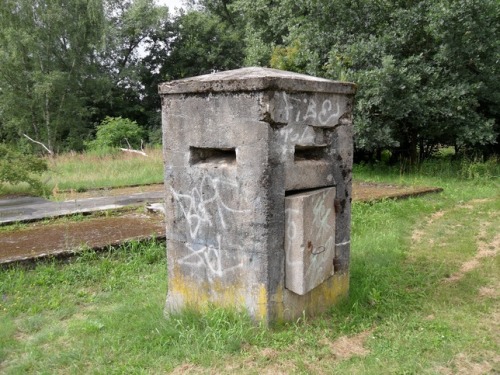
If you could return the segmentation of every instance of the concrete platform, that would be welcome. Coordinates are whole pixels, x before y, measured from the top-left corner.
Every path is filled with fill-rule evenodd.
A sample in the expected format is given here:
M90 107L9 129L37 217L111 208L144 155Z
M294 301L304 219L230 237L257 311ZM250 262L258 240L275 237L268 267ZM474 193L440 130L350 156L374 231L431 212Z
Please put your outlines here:
M4 199L0 199L0 225L21 222L32 221L69 215L83 213L89 213L122 208L127 206L144 205L147 203L153 203L162 202L164 193L160 191L151 191L119 196L110 196L68 200L60 202L56 202L37 197L24 197Z

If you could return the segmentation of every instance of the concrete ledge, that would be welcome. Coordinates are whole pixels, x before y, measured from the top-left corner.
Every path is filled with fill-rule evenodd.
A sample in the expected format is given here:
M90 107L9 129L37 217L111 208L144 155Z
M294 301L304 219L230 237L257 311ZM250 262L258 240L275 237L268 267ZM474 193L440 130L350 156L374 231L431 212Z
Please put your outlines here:
M356 85L352 83L334 81L291 72L287 72L274 69L257 67L249 67L240 69L232 70L178 80L163 83L159 85L159 93L162 95L190 93L189 94L216 92L235 92L275 90L279 91L296 92L332 93L339 94L354 95L356 91Z

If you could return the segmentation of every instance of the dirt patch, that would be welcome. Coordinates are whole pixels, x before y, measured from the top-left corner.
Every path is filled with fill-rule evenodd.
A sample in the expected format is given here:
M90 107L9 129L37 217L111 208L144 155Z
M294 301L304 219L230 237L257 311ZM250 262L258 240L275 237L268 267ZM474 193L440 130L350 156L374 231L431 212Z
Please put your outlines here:
M120 216L95 218L87 220L61 223L49 225L39 225L33 224L19 230L0 233L0 263L5 263L20 260L72 252L82 247L99 248L119 244L125 241L142 239L152 236L161 237L165 235L164 230L163 219L160 215L130 213Z
M434 213L426 220L424 224L423 223L424 228L427 227L444 216L446 211L441 211L441 210ZM418 228L420 229L415 229L412 233L411 237L413 242L415 243L419 243L425 235L426 233L424 229L422 228ZM430 242L433 243L433 241L431 238Z
M436 369L438 373L445 375L474 375L495 374L499 373L495 370L494 366L500 363L500 356L492 353L484 353L492 356L491 360L476 362L470 359L466 354L460 353L453 360L450 367L439 367Z
M479 295L480 297L489 298L498 298L500 295L500 290L499 286L494 286L496 287L490 286L484 286L479 289Z
M429 219L427 223L428 224L432 224L434 221L439 219L443 217L445 213L444 211L438 211L434 213L433 213Z
M445 280L448 282L455 282L461 280L467 273L472 271L480 266L482 259L487 258L495 257L499 253L500 249L500 234L495 235L493 239L489 243L485 239L487 234L487 230L491 223L489 222L482 222L480 225L480 229L476 240L477 244L477 251L474 257L466 262L463 263L459 271Z
M364 356L368 355L370 351L365 348L365 343L367 339L371 334L372 330L366 331L353 336L342 336L333 341L330 341L326 339L323 340L319 343L326 345L329 349L332 355L338 360L346 360L352 357L357 356Z
M367 202L390 198L406 198L414 196L417 196L429 193L441 192L442 188L428 187L420 187L396 185L366 182L359 182L353 181L353 200Z
M419 243L422 239L425 234L425 232L421 230L417 229L415 230L414 230L411 236L413 242L415 243Z

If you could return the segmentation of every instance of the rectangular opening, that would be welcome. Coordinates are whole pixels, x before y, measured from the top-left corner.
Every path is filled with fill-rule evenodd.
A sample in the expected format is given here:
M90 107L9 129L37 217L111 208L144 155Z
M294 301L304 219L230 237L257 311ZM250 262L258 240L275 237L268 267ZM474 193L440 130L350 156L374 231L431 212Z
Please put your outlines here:
M297 162L311 160L320 160L324 159L326 149L326 145L314 146L305 146L295 145L294 154L294 161Z
M312 188L302 189L289 190L285 191L285 197L291 196L292 195L310 192L317 190L326 188L335 187L334 185L329 185L325 186L317 187Z
M190 147L190 165L197 164L232 164L236 163L236 148L206 148Z

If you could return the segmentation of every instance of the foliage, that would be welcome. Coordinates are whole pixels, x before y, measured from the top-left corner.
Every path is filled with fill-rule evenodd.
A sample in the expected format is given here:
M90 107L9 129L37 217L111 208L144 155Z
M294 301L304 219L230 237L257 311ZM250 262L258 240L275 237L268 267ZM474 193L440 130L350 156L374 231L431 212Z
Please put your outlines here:
M327 0L297 2L289 0L276 2L261 0L255 5L245 0L240 0L236 3L248 18L247 23L251 29L246 36L255 39L255 35L273 51L269 59L262 64L334 79L351 80L359 84L355 111L356 149L375 151L385 148L392 149L394 158L402 157L412 164L431 155L438 145L451 145L457 148L477 149L494 144L499 133L500 86L498 59L500 52L500 6L497 0L478 1L474 0L449 1L419 0L388 2L369 0ZM265 14L257 12L266 5L270 5ZM279 32L272 30L277 23Z
M490 53L482 53L490 59L499 52L499 45L494 35L498 33L498 29L477 27L476 23L464 24L446 23L446 29L454 35L447 43L443 41L441 31L443 18L453 17L445 13L462 12L469 18L475 13L484 14L484 18L492 22L492 2L475 2L465 1L457 8L440 2L415 2L408 7L393 9L388 22L379 35L368 40L358 40L349 46L346 53L350 65L346 67L360 87L357 103L357 147L373 150L380 147L390 147L412 163L430 156L440 144L453 145L458 147L471 146L475 147L495 142L496 134L494 128L495 116L482 110L479 104L483 95L480 90L492 79L485 80L482 75L495 76L495 64L483 65L479 62L480 58L479 50L490 49ZM466 48L475 58L469 58L470 69L464 68L455 61L465 61L461 53ZM479 39L474 46L467 44L469 38ZM478 74L470 74L469 70L478 69ZM491 39L483 39L483 34L489 34ZM443 59L443 51L449 51L446 55Z
M18 142L23 133L45 144L52 150L58 152L66 149L81 150L96 124L102 121L105 116L121 116L131 118L146 125L158 108L151 113L149 108L143 108L141 102L147 99L140 79L143 68L140 51L167 17L166 7L156 6L153 0L120 1L114 0L23 0L17 1L5 0L0 9L0 46L0 140Z
M155 37L165 26L168 20L168 11L166 7L156 5L153 0L107 0L105 9L107 17L106 28L102 36L105 40L106 48L99 53L99 68L103 73L103 79L109 87L108 93L94 101L94 112L91 120L98 124L105 116L131 118L146 128L159 128L160 124L157 118L154 118L160 107L157 91L145 78L149 73L149 69L156 70L155 66L151 67L144 61L150 54L149 50Z
M500 3L496 0L405 0L391 1L369 0L185 0L191 6L174 15L151 0L5 0L0 11L0 141L18 142L24 133L55 151L82 149L96 127L106 116L129 118L157 137L161 122L159 111L161 104L156 88L160 82L251 65L269 66L333 79L350 80L358 84L355 109L356 151L379 154L382 149L390 149L394 160L403 159L412 164L427 158L441 145L449 145L472 156L498 154L500 137L500 74L498 60L500 53Z
M95 140L88 142L87 145L90 149L96 150L101 149L122 147L126 148L129 146L136 149L140 147L144 137L144 132L136 122L126 118L118 117L106 117L97 128Z
M0 133L0 139L6 139L11 142L18 141L22 133L26 133L33 138L46 144L49 149L57 151L62 144L77 145L87 130L87 98L97 94L101 87L96 87L94 80L95 70L92 65L96 50L100 49L100 44L104 21L104 15L101 1L73 0L56 1L52 0L5 0L0 9L0 46L0 122L2 126Z
M240 66L243 59L243 51L241 41L241 31L227 22L223 22L218 15L196 10L191 10L182 13L168 24L163 33L156 35L154 39L155 43L150 46L150 54L145 60L150 72L157 81L168 80L183 78L236 68ZM160 72L154 73L155 68Z
M37 192L41 192L42 184L38 176L48 169L47 163L44 159L31 155L24 154L17 152L10 147L4 144L0 144L0 183L5 183L15 185L22 183L27 183Z

